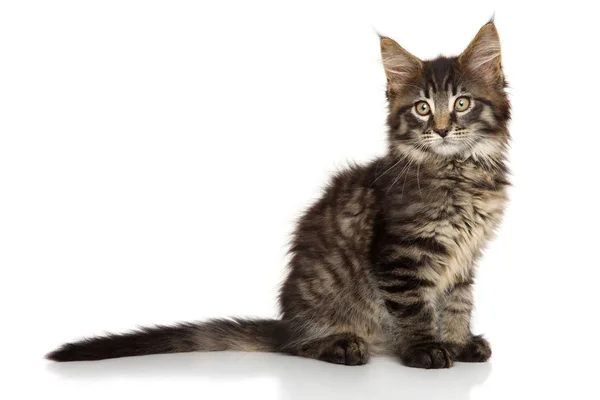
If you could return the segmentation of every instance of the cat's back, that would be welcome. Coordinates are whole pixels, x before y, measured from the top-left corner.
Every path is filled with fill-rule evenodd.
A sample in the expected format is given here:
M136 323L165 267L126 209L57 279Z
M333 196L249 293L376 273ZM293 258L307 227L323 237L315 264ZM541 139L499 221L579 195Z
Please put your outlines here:
M374 188L370 186L373 166L377 161L362 165L353 165L333 175L321 196L301 217L293 234L290 250L289 274L282 287L280 294L280 300L284 319L310 319L320 326L351 324L342 315L338 321L331 321L331 316L343 308L347 310L346 315L362 316L360 324L364 332L372 332L378 324L372 318L381 308L373 292L373 285L368 274L370 249L372 240L374 218L378 211L378 204Z
M371 237L373 220L378 210L377 193L372 184L375 171L380 159L364 164L352 164L334 174L324 189L320 198L308 208L298 222L294 235L295 241L300 241L321 234L338 236L343 240L350 240L356 244L362 243L366 245Z

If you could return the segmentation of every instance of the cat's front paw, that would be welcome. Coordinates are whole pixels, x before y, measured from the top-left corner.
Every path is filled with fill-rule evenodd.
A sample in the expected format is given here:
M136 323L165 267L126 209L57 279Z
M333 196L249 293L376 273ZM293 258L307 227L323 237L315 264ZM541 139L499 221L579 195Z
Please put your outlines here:
M403 363L407 366L417 368L431 369L450 368L453 364L453 362L450 351L444 343L429 343L427 344L420 344L409 347L400 353L400 357Z
M491 348L489 342L480 335L478 336L473 336L469 342L464 345L461 345L457 350L454 359L461 362L486 362L490 358L492 353Z

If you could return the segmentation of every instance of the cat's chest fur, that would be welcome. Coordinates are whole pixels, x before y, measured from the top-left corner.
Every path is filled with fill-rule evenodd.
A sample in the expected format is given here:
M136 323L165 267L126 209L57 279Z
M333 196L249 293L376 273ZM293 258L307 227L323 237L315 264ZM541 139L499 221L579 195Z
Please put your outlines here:
M473 162L456 162L435 166L423 171L416 171L409 177L410 181L402 190L390 194L386 218L389 222L387 231L393 236L407 238L417 244L424 243L421 249L431 264L430 278L438 282L441 288L448 288L458 281L468 279L471 275L474 263L494 231L500 221L506 200L505 186L506 182L500 171L483 168Z

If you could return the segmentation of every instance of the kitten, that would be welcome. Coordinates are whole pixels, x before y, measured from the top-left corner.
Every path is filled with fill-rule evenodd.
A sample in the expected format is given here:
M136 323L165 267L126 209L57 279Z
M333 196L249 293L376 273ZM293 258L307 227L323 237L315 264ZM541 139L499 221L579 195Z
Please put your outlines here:
M380 37L382 57L387 79L389 147L386 155L366 165L350 167L334 176L322 197L301 217L293 236L289 274L280 291L281 319L227 319L145 328L135 332L93 338L66 344L47 355L48 359L58 361L92 360L161 353L232 350L281 352L346 365L362 365L374 354L396 354L405 365L420 368L449 368L455 361L484 362L491 356L491 348L485 338L471 334L470 319L473 306L472 288L476 262L500 221L507 198L508 174L505 159L509 138L507 126L511 113L502 69L499 38L494 23L489 21L460 56L423 61L412 55L390 38Z

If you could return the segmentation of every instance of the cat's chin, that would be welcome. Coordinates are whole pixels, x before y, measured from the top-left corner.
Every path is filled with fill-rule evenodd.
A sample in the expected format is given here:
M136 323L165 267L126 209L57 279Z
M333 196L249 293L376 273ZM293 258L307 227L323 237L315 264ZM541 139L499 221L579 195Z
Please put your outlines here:
M459 144L444 142L442 142L430 148L430 151L440 156L448 157L460 154L464 151L464 146Z

